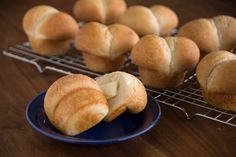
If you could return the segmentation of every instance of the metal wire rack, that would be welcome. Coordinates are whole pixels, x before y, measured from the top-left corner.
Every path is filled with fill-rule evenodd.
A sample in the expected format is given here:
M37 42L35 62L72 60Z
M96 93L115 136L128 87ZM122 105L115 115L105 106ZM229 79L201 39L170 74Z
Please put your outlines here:
M235 112L223 110L212 106L208 104L203 99L201 94L201 90L199 89L199 85L196 79L196 75L194 72L189 74L182 85L177 89L153 89L147 86L146 89L155 99L158 103L170 106L181 111L185 115L186 119L190 120L196 117L201 117L226 124L231 126L236 127L236 114ZM80 73L88 75L94 78L103 74L88 70L84 64L81 54L76 51L72 46L71 50L66 55L58 57L49 57L41 56L33 52L31 48L28 43L23 43L9 48L3 51L3 54L9 57L26 62L32 64L37 68L40 73L42 73L47 70L55 71L61 73L65 74ZM121 70L131 73L139 78L139 75L135 66L131 64L130 59L128 59Z

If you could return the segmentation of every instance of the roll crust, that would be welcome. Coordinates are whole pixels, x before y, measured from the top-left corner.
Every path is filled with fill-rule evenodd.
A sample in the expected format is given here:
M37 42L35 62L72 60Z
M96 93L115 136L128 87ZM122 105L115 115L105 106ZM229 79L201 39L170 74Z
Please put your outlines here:
M220 16L216 16L210 19L203 18L194 20L187 23L181 27L178 34L179 36L183 36L191 39L199 46L200 50L204 51L206 54L210 52L221 50L225 50L229 51L236 47L236 19L233 17L222 15Z
M154 87L162 88L169 87L175 87L182 83L185 75L186 71L191 69L195 67L199 60L199 50L197 46L194 42L189 39L181 37L172 37L162 38L155 35L147 35L142 37L132 50L131 55L132 62L138 66L141 78L145 84Z
M114 71L121 68L123 66L125 61L127 57L126 55L122 55L114 59L104 58L106 57L100 57L87 53L83 53L84 62L88 68L89 69L95 71L103 72L110 71Z
M137 35L133 30L126 26L119 24L115 24L107 26L96 22L90 22L82 27L77 34L76 41L75 45L77 49L81 51L85 59L85 63L90 70L101 72L107 72L119 69L122 65L125 60L124 54L130 51L135 44L136 44L139 39ZM103 64L102 68L98 68L102 66Z
M236 56L233 54L229 52L225 51L215 51L217 52L212 52L204 57L201 61L197 67L197 78L199 82L203 92L203 96L206 101L213 105L223 109L232 110L236 111L236 84L234 80L236 76L236 71L235 73L236 65Z
M98 123L103 120L103 118L107 115L108 111L108 105L105 97L102 91L96 81L84 75L77 74L75 75L70 75L63 77L59 79L50 86L45 96L44 102L44 106L45 112L49 119L52 124L66 135L70 135L72 136L82 132L90 128Z
M28 37L33 50L42 55L48 55L46 56L55 55L60 55L64 53L69 49L70 45L68 44L70 41L76 34L78 30L77 24L75 20L69 15L67 13L61 12L54 8L46 5L40 5L42 6L37 6L32 8L24 15L23 22L23 28Z
M169 8L165 6L161 5L156 5L152 6L149 8L142 6L136 5L138 6L133 6L129 7L125 13L120 17L119 22L120 23L128 26L138 33L138 35L141 36L149 34L155 34L163 36L167 36L170 35L172 29L174 29L178 24L178 18L176 14Z
M71 44L71 40L52 40L36 39L29 36L29 41L33 50L37 52L39 54L46 56L62 55L70 48Z
M178 23L178 18L175 12L169 8L165 6L161 5L155 5L151 7L150 8L150 9L154 15L156 17L159 24L160 34L160 36L166 36L170 35L171 31L175 28L177 27Z
M105 24L111 24L117 21L118 18L125 12L127 8L126 3L124 0L78 0L75 4L73 10L74 14L78 21L91 22L93 21L98 22Z

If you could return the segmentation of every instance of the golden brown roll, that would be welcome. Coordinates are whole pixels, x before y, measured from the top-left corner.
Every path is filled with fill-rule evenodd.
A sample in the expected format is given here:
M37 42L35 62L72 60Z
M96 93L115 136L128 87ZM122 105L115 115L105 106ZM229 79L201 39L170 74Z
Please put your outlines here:
M88 22L92 22L92 21L106 24L110 24L116 22L119 17L125 12L127 8L126 3L124 0L78 0L75 4L73 9L75 17L80 21Z
M220 50L227 50L229 51L236 47L236 19L233 17L222 15L220 16L216 16L210 19L203 18L194 20L187 23L181 27L178 34L179 36L183 36L191 39L195 42L203 53L200 55L204 56L206 52L207 53Z
M178 18L176 14L169 8L165 6L161 5L155 5L149 8L142 6L136 5L138 6L133 6L129 7L125 13L120 17L119 22L120 23L128 26L134 30L140 36L146 35L149 34L156 34L162 36L166 36L170 35L171 31L178 25Z
M54 8L50 6L45 5L42 5L31 8L24 16L23 21L23 28L28 37L30 43L33 50L38 53L42 55L50 56L51 55L60 55L65 53L70 47L70 43L71 39L75 36L78 30L78 27L76 21L69 15L67 13L61 12Z
M131 58L133 63L137 65L141 78L145 85L153 87L161 88L172 87L176 87L181 84L184 79L186 72L191 69L195 67L199 60L199 50L196 44L192 40L182 37L172 37L162 38L155 35L147 35L142 37L139 41L134 47L131 53Z
M105 118L104 120L107 121L111 121L127 110L131 113L138 113L142 111L146 107L147 101L147 94L145 89L141 81L134 76L130 74L124 72L116 71L118 72L113 72L102 76L97 78L96 80L104 92L108 100L109 108L109 112Z
M130 51L135 44L136 44L139 39L137 35L133 30L126 26L119 24L115 24L108 26L95 22L90 22L82 27L79 31L77 35L75 44L76 48L82 52L86 66L91 70L99 72L105 72L118 70L123 64L126 58L125 53Z
M197 67L197 78L199 82L202 89L203 96L206 101L212 105L216 106L223 109L236 111L236 84L235 80L236 76L236 56L233 54L229 52L225 51L215 51L217 52L212 52L204 57L199 63Z
M45 96L44 103L44 108L47 116L52 124L58 129L62 132L67 135L71 135L72 136L80 133L90 128L98 123L103 120L103 118L107 115L108 111L108 106L106 98L103 93L103 92L99 86L96 81L84 75L77 74L75 75L70 75L63 77L59 79L51 85L47 92Z

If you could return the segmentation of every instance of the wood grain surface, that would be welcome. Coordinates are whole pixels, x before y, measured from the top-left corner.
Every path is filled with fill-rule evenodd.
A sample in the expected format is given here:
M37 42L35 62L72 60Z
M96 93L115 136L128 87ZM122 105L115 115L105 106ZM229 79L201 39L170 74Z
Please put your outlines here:
M0 149L0 157L55 157L104 156L123 157L121 156L154 157L236 157L236 128L201 118L197 118L192 121L187 121L181 113L169 107L162 106L163 113L159 124L146 134L142 136L126 142L112 145L95 147L88 147L63 143L52 140L41 135L36 132L30 127L25 118L25 109L28 102L41 91L47 89L51 83L61 76L59 73L47 72L41 75L34 66L18 61L9 58L0 53ZM1 52L9 46L26 41L27 39L22 29L22 18L25 12L33 6L40 4L48 4L72 14L72 7L75 1L73 0L0 0L0 48ZM128 5L140 4L148 6L155 4L163 4L168 6L175 10L179 17L181 25L190 20L202 17L211 17L216 15L225 14L236 17L236 0L200 0L196 1L192 0L127 0Z

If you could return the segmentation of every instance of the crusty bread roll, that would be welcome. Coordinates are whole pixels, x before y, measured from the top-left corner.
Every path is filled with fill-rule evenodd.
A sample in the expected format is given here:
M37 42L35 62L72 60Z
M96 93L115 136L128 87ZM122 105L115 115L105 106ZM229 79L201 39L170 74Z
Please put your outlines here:
M187 23L181 27L178 34L179 36L183 36L191 39L197 44L201 51L203 51L201 55L203 56L208 53L211 52L221 50L227 50L229 51L236 47L236 19L233 17L221 15L222 16L216 16L210 19L204 19L206 18L198 19L194 20Z
M128 26L134 30L137 34L141 36L149 34L155 34L159 35L164 36L170 35L171 31L178 25L178 18L176 14L169 8L165 6L161 5L155 5L149 8L142 6L133 6L129 7L125 13L120 17L119 22L120 23Z
M134 47L131 53L131 58L132 62L138 66L139 74L140 72L141 80L147 85L153 87L161 88L170 87L175 87L181 84L185 76L186 71L191 69L195 67L199 60L199 50L197 46L194 42L189 39L182 37L172 37L162 38L155 35L147 35L142 37L139 41Z
M76 34L78 30L78 27L76 21L69 15L67 13L61 12L54 8L46 5L41 5L32 8L24 15L23 22L23 28L28 37L33 50L38 53L42 55L50 56L51 55L60 55L65 53L70 47L70 41Z
M147 101L147 94L145 89L141 81L134 76L130 74L123 72L122 72L116 71L118 72L113 72L102 76L97 78L96 80L104 92L108 100L109 108L109 112L105 118L104 120L107 121L111 121L127 110L132 113L138 113L142 111L146 107Z
M90 128L98 123L103 120L103 118L107 115L108 111L108 106L106 98L103 93L103 92L99 86L96 81L84 75L77 74L73 75L69 75L59 79L51 85L47 92L45 96L44 103L44 107L46 114L50 121L54 126L65 134L73 136L86 130Z
M84 25L79 31L76 37L76 42L75 44L76 48L82 52L86 66L91 70L99 72L105 72L117 70L122 66L124 62L126 57L125 53L130 51L135 44L136 44L139 39L137 35L133 30L126 26L119 24L115 24L108 26L95 22L91 22Z
M75 4L73 9L75 17L80 21L89 22L98 22L106 24L110 24L116 22L119 17L126 11L127 5L126 7L126 2L123 0L78 0Z
M235 80L236 76L236 56L233 54L229 52L225 51L214 51L216 52L212 52L204 57L199 63L197 67L197 78L201 86L204 99L209 103L213 105L223 109L236 111L236 84Z

